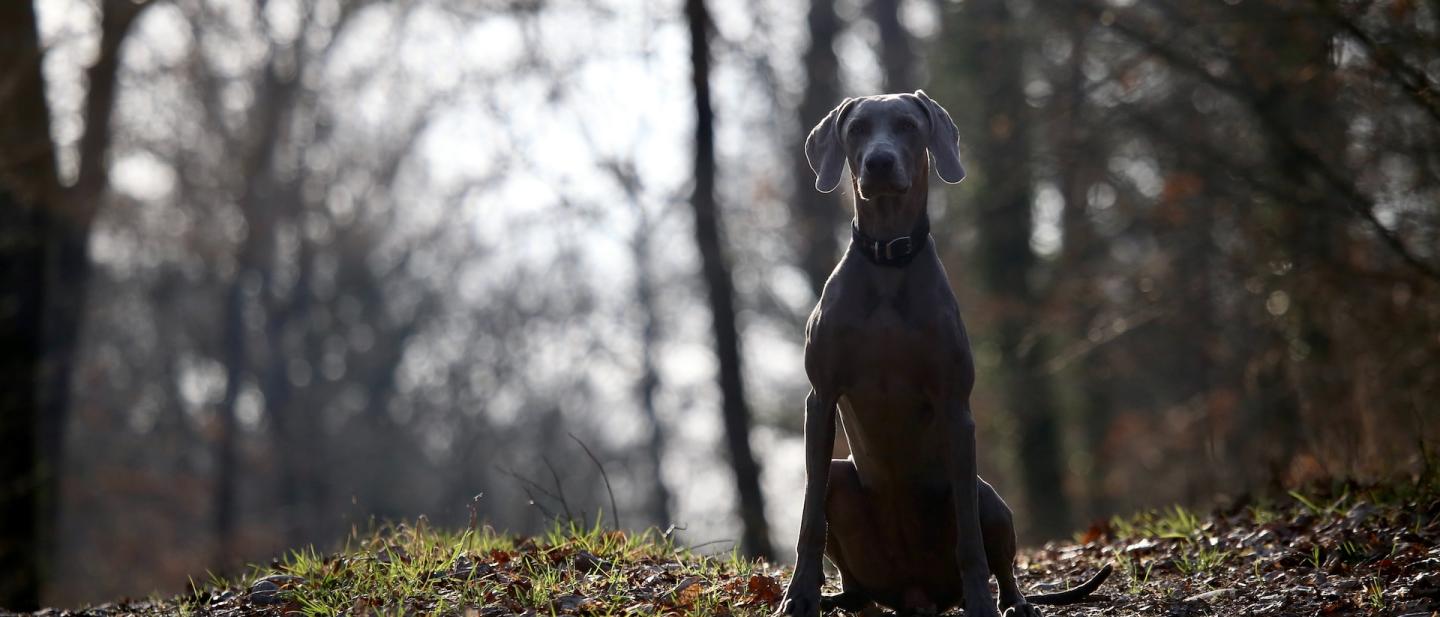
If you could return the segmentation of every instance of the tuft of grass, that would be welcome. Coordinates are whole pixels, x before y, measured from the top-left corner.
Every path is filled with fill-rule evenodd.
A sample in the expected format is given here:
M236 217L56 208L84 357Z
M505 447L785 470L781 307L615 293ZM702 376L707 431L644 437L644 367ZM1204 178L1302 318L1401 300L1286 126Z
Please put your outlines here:
M327 555L310 548L294 551L268 568L257 568L233 580L213 579L204 589L192 582L193 593L171 611L189 615L207 615L238 610L243 614L295 614L308 616L369 615L477 615L499 607L506 614L531 612L538 615L575 614L598 615L653 614L756 616L768 615L780 598L782 583L763 565L731 554L711 557L677 545L672 536L652 530L636 534L606 529L597 520L593 526L559 522L535 538L517 538L486 527L457 533L430 528L426 523L387 525L362 533L354 530L341 551ZM263 584L271 593L257 592Z
M1167 509L1146 511L1128 518L1116 517L1112 519L1111 524L1117 537L1124 539L1172 539L1193 541L1203 537L1203 524L1199 516L1187 509L1178 505Z
M1230 559L1231 553L1226 550L1197 544L1192 550L1185 550L1176 557L1175 563L1178 570L1183 574L1190 576L1199 576L1208 575L1222 566Z
M1126 577L1127 583L1127 592L1131 595L1139 595L1143 593L1145 584L1149 583L1154 564L1153 560L1145 562L1142 573L1141 561L1128 555L1120 554L1117 559Z
M1263 526L1278 521L1283 520L1283 514L1268 500L1263 500L1255 504L1250 505L1246 507L1252 522L1257 525Z
M1314 544L1312 548L1311 552L1307 559L1308 563L1316 570L1320 570L1324 564L1324 555L1322 547L1318 544Z
M1343 512L1343 507L1350 495L1350 488L1346 486L1344 492L1335 500L1327 502L1309 498L1295 490L1288 491L1289 495L1301 503L1313 516L1328 517Z
M1383 611L1386 607L1386 603L1384 595L1384 589L1379 579L1372 579L1365 584L1365 596L1364 600L1366 606L1376 611Z
M1143 539L1156 540L1168 540L1176 543L1172 562L1178 571L1188 576L1209 575L1222 567L1232 556L1231 551L1216 545L1215 539L1206 537L1207 522L1193 511L1177 505L1167 509L1146 511L1127 519L1118 517L1112 520L1112 527L1119 538L1127 540ZM1131 593L1135 594L1150 577L1149 565L1142 579L1138 575L1138 565L1122 560L1131 581Z
M1368 552L1365 547L1353 540L1349 539L1344 539L1337 546L1338 552L1341 560L1347 563L1358 563L1364 561L1368 556Z

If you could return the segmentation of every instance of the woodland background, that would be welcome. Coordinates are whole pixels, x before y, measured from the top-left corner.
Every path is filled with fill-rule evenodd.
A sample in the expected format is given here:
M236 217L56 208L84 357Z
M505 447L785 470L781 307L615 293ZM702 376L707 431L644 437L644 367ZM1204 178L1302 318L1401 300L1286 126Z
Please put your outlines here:
M674 525L684 542L788 560L799 511L802 324L848 235L848 196L815 194L800 145L808 129L845 96L926 88L960 123L967 181L932 189L934 232L975 343L982 473L1018 508L1023 543L1063 536L1111 514L1166 503L1206 504L1322 478L1418 474L1435 464L1440 431L1440 2L1417 0L826 0L711 2L592 0L41 0L0 2L0 532L0 606L16 609L170 592L301 545L332 546L356 524L421 516L457 528L475 514L511 532L536 532L551 516L604 517L630 528Z

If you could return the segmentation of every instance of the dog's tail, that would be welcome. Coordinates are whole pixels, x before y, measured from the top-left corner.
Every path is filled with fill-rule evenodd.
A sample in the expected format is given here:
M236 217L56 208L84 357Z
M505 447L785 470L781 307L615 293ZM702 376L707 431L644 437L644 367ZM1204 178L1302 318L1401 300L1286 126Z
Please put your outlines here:
M1098 589L1112 573L1113 569L1112 565L1107 564L1097 573L1081 585L1064 591L1045 594L1027 595L1026 599L1030 604L1045 605L1064 605L1081 601Z

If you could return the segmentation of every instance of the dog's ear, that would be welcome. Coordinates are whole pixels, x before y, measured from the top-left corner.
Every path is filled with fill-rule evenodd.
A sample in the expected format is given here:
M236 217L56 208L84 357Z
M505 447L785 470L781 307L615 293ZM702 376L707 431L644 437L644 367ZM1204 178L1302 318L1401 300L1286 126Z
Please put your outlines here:
M840 133L845 116L855 100L847 97L811 130L805 142L805 155L810 166L816 175L815 188L823 193L829 193L838 186L846 161L844 150L840 140Z
M936 171L942 180L952 184L960 182L966 175L960 160L958 128L946 110L932 99L922 90L916 90L914 96L919 100L929 119L930 129L927 146L933 158Z

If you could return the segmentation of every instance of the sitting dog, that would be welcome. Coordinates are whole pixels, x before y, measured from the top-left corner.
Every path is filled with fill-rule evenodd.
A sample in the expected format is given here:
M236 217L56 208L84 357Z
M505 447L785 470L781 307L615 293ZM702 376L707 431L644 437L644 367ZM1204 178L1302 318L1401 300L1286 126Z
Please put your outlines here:
M835 189L847 164L851 172L855 214L850 245L831 275L806 326L805 368L812 387L805 407L805 487L796 566L777 615L809 617L830 606L854 611L874 603L907 612L939 612L963 604L967 617L998 616L988 585L992 573L999 585L998 607L1008 617L1039 617L1034 604L1064 604L1082 599L1100 586L1112 570L1109 565L1077 588L1055 594L1023 596L1013 574L1016 544L1011 511L990 485L977 477L975 427L969 401L975 366L956 300L929 234L927 199L930 158L941 180L957 184L965 175L958 153L958 131L948 112L920 90L915 93L846 99L810 131L804 150L822 193ZM821 598L823 552L840 571L842 593ZM831 461L837 413L852 457Z

